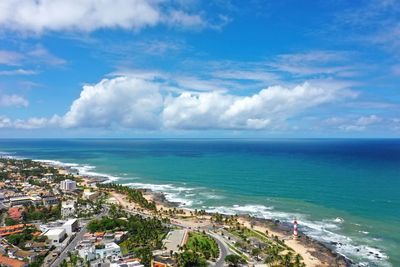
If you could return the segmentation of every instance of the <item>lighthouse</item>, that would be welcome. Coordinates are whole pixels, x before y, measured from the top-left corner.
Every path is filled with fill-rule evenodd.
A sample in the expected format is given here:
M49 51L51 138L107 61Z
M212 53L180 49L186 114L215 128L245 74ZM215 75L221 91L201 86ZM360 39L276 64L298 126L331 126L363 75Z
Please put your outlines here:
M293 223L293 234L294 238L297 238L298 236L298 226L297 219L295 219Z

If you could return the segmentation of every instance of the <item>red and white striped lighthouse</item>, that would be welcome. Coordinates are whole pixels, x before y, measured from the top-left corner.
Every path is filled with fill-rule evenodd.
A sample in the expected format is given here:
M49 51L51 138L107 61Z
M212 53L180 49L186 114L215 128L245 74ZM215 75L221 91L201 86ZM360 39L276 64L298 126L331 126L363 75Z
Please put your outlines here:
M297 219L295 219L293 223L293 235L296 239L298 236L298 226Z

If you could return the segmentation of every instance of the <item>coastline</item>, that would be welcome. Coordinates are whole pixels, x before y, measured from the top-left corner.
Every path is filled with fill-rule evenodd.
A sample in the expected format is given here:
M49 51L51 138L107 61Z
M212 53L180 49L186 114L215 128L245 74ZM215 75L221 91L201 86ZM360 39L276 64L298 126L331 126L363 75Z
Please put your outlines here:
M297 253L302 256L306 266L314 267L331 266L344 267L351 266L352 264L351 260L342 255L337 253L326 245L319 241L312 238L301 232L299 233L299 237L294 239L289 225L282 222L259 218L252 217L249 215L239 215L238 220L242 225L248 228L252 228L263 233L268 232L270 236L276 236ZM187 208L179 207L179 203L176 203L168 201L163 193L155 192L150 189L141 189L142 192L145 198L155 202L158 210L162 209L163 210L176 209L184 211L184 215L187 216L194 210ZM187 226L194 228L205 225L201 222L193 221L189 219L180 220L174 219L178 222ZM112 193L113 197L116 198L120 205L127 207L134 207L134 205L126 201L124 196L117 193ZM205 215L210 217L216 213L208 212Z
M301 236L297 239L293 240L289 227L286 223L269 219L257 218L241 213L239 216L241 223L249 228L252 222L257 221L259 225L256 226L263 231L267 230L272 234L277 236L296 252L302 256L307 266L352 266L352 261L344 255L337 252L326 244L300 231ZM84 166L74 163L66 163L55 160L39 160L35 159L35 161L58 168L59 170L71 172L80 178L86 180L88 184L118 182L118 177L101 173L93 172L94 166ZM144 193L145 197L156 202L157 208L168 209L179 209L189 213L194 210L186 207L182 207L180 202L172 202L168 200L165 193L147 188L140 188L134 187ZM24 159L20 157L8 156L9 158ZM217 212L207 212L209 216Z

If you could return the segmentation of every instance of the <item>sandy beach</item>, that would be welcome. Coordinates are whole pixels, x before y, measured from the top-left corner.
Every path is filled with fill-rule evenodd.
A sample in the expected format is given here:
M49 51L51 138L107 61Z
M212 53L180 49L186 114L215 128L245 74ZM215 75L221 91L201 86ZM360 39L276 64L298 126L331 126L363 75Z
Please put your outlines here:
M271 227L265 222L264 224L261 219L254 222L254 219L244 216L238 216L238 222L244 226L265 233L267 230L270 236L275 235L281 240L282 240L297 253L301 255L306 265L312 267L338 266L342 267L349 265L345 258L333 252L322 244L303 235L295 240L291 233L278 226ZM179 208L173 207L173 205L164 200L160 201L159 196L146 189L143 196L148 200L155 202L158 210L169 211L167 210L176 209L182 211L179 217L172 219L172 221L186 227L195 228L208 226L213 224L209 221L210 216L204 216L204 220L199 220L192 216L191 215L192 210L185 208ZM134 203L129 202L124 195L115 192L111 192L112 197L116 199L120 205L130 210L136 210L141 208Z

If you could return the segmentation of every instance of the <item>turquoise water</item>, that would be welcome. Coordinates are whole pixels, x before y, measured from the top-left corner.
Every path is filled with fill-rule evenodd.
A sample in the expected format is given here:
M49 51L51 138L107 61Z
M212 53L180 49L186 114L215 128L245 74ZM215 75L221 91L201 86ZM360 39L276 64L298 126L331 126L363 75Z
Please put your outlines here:
M183 206L227 213L249 213L255 216L290 221L298 217L301 229L316 238L329 244L336 242L335 249L358 263L367 266L400 266L400 140L146 140L124 139L68 139L64 140L0 140L0 150L9 155L44 160L56 160L66 163L76 163L81 173L109 175L109 178L134 187L144 187L167 193L167 198Z

